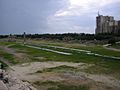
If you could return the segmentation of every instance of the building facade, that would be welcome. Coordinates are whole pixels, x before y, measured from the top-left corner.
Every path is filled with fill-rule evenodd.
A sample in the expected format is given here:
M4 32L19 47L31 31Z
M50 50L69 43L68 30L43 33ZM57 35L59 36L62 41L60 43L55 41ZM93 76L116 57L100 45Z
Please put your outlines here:
M95 33L98 34L108 33L111 34L120 34L120 21L118 21L114 20L114 17L112 16L105 16L97 14L99 15L96 17L96 29Z

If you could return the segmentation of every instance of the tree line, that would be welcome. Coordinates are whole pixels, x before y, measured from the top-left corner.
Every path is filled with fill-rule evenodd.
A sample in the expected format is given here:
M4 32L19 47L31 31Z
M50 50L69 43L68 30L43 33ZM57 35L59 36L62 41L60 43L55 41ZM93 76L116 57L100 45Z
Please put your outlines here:
M65 41L76 40L105 40L116 39L118 42L120 39L120 35L106 34L99 34L95 35L97 34L92 34L78 33L66 33L62 34L26 34L26 38L35 39L39 39L54 40L61 40ZM12 36L16 37L17 38L23 38L23 34L13 34L15 35L9 34L11 35L0 35L0 38L6 38Z

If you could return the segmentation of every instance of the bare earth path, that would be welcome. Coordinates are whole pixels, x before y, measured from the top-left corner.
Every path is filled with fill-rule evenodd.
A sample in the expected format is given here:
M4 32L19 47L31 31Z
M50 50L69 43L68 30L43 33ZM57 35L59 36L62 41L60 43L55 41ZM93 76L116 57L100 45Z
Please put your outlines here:
M112 77L107 76L103 75L95 75L82 72L70 73L69 72L67 73L61 74L59 75L55 73L43 73L37 74L36 72L40 70L42 70L48 68L56 67L64 65L74 67L78 68L77 67L81 68L79 67L81 67L83 70L83 65L85 65L84 63L76 63L60 62L52 62L54 61L50 62L51 61L47 62L41 62L27 63L20 65L12 66L12 67L14 70L15 71L9 70L9 73L13 74L13 75L22 80L28 81L32 83L32 82L39 81L47 81L45 80L50 81L61 81L68 80L69 77L69 80L76 80L76 79L80 81L82 78L86 78L85 81L87 78L89 83L89 79L90 80L101 83L109 87L116 87L115 89L117 90L119 90L120 88L120 81ZM86 68L90 66L92 65L88 65L87 67L87 64L85 68L84 66L85 69ZM111 89L109 90L115 90L113 89ZM103 89L99 89L99 90L101 90ZM97 90L98 90L98 89L94 89Z
M106 49L115 51L120 52L120 49L113 48L111 47L107 47L112 44L107 44L102 46Z
M103 47L106 49L116 51L120 52L120 49L116 49L111 47Z

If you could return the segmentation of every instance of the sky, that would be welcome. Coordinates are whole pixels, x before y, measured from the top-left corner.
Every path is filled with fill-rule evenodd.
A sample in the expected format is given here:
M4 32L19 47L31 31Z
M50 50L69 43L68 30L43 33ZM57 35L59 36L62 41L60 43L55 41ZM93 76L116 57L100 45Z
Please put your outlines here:
M24 32L29 33L27 34L33 33L33 34L37 33L41 34L48 33L95 33L96 21L96 17L98 13L98 10L101 15L107 15L114 16L115 18L115 20L120 20L120 0L0 0L0 34L21 34Z

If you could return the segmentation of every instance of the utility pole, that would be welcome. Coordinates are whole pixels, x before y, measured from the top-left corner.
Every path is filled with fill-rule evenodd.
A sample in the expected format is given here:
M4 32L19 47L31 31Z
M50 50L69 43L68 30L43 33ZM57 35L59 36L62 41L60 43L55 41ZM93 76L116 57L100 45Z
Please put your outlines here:
M12 34L9 34L8 39L9 42L13 41L12 40Z

